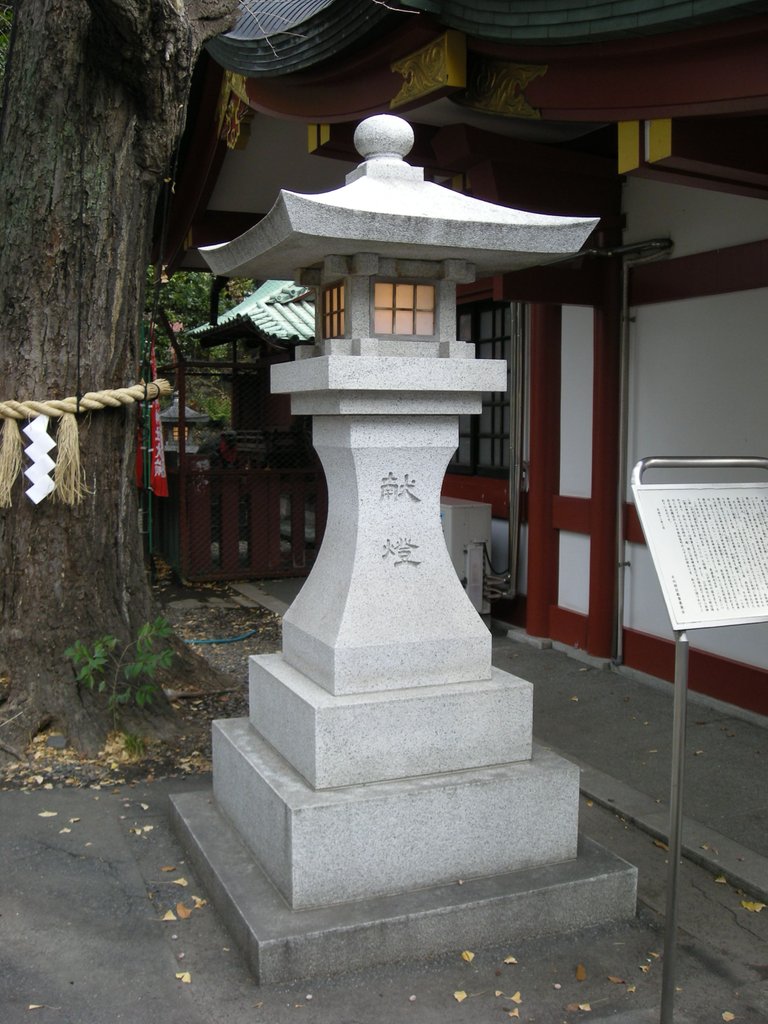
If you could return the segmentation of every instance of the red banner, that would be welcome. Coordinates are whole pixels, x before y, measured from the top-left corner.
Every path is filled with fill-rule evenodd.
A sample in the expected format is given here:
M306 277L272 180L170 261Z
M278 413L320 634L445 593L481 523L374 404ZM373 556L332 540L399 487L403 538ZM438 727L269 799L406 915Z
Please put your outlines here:
M168 497L168 484L164 452L164 444L160 414L159 401L155 400L151 404L150 410L149 467L149 481L144 480L144 442L142 425L139 427L136 469L137 487L148 487L157 497ZM151 378L156 379L156 365L154 339L152 339L150 357Z

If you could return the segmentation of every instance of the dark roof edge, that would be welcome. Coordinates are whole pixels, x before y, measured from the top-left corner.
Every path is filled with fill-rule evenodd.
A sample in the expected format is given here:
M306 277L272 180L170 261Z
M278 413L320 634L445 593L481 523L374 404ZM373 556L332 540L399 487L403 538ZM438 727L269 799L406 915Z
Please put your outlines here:
M661 34L723 21L736 20L768 11L768 0L637 0L630 4L609 4L602 0L559 0L557 7L532 0L484 0L478 5L469 0L401 0L403 6L430 14L444 26L462 31L476 38L525 45L566 45Z
M265 38L239 39L226 34L217 37L207 43L207 50L216 62L225 68L253 78L287 75L317 65L362 42L369 36L379 31L384 23L403 16L390 8L367 0L335 0L307 21L292 27L290 32L279 33Z

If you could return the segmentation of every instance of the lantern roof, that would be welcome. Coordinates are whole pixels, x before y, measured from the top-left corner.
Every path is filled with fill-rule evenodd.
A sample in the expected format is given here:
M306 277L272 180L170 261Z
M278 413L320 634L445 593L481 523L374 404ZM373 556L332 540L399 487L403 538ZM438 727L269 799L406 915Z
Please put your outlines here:
M527 268L576 253L597 224L597 218L551 216L522 211L476 199L424 179L424 171L404 161L414 142L413 129L404 119L384 114L365 119L355 131L355 144L364 162L347 176L345 186L317 195L282 190L270 212L247 232L230 242L200 250L206 261L216 275L296 278L298 271L321 264L327 255L349 256L361 253L412 260L462 260L474 265L479 276Z
M160 412L160 419L165 424L176 424L180 422L181 418L181 411L178 391L174 391L172 397L172 401L165 409ZM186 405L184 407L184 420L186 424L209 422L210 417L205 413L197 411Z

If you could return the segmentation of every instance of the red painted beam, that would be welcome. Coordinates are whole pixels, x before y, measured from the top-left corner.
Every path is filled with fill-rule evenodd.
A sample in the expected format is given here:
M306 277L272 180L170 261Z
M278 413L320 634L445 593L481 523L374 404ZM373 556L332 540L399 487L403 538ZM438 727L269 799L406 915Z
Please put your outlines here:
M620 317L621 260L612 259L601 262L604 281L604 295L602 304L595 309L594 328L592 427L591 533L590 556L589 611L587 649L590 654L601 657L609 657L613 654L617 572L616 536L617 532L617 494L619 474Z
M591 507L592 503L590 499L562 495L558 495L553 498L552 507L552 518L554 529L588 535L591 531Z
M560 430L561 334L561 309L556 306L532 305L530 315L531 355L530 376L531 397L530 418L530 468L528 502L528 544L527 629L533 636L550 636L550 607L557 605L559 548L557 531L553 521L553 500L559 492Z
M547 120L598 122L707 115L711 116L768 111L768 17L761 15L671 33L565 47L529 47L473 40L472 49L494 57L524 63L547 65L546 73L532 81L525 90L526 100Z
M496 518L509 518L509 481L505 478L494 478L470 475L452 474L448 473L444 480L441 494L444 496L485 503L492 505L492 515Z
M200 211L204 211L216 181L226 150L226 143L219 137L216 116L224 74L223 70L204 54L199 67L200 83L198 87L194 129L184 140L187 147L180 164L181 170L176 182L171 202L164 253L153 253L153 261L160 260L173 271L177 264L191 225ZM160 244L159 236L156 245Z
M765 240L637 266L631 270L629 299L631 305L650 304L759 288L768 286L768 240Z

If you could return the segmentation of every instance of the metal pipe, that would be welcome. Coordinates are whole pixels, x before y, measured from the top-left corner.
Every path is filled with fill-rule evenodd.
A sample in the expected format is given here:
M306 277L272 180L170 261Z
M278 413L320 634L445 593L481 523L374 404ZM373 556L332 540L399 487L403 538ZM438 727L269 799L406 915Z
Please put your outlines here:
M642 477L647 470L655 468L686 468L697 469L701 468L754 469L768 471L768 458L756 456L677 456L673 457L659 456L642 458L635 466L632 473L631 482L632 486L641 485Z
M685 751L689 644L686 631L678 631L675 635L675 666L673 724L672 767L670 793L669 857L666 902L664 952L660 1024L672 1024L674 1009L676 958L677 949L676 944L678 913L678 900L677 896L682 843L684 763Z
M611 253L628 257L636 253L635 259L625 258L622 265L620 351L620 377L618 441L619 451L616 528L616 560L617 572L613 652L613 660L615 664L623 663L623 625L625 601L624 597L626 570L630 564L626 561L626 536L624 510L626 495L628 455L629 362L630 331L631 319L629 313L629 273L635 266L656 260L670 251L673 244L670 239L655 239L647 242L618 248Z

